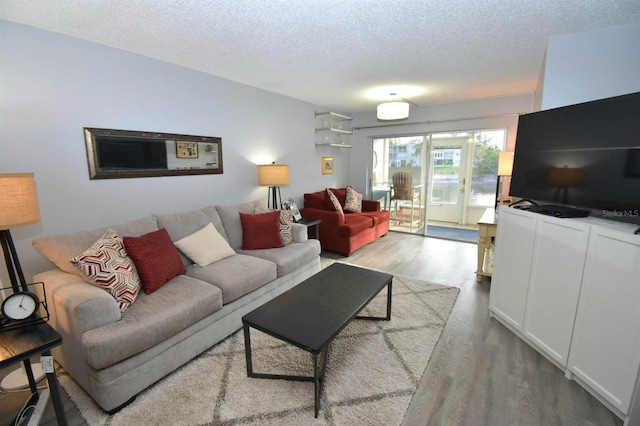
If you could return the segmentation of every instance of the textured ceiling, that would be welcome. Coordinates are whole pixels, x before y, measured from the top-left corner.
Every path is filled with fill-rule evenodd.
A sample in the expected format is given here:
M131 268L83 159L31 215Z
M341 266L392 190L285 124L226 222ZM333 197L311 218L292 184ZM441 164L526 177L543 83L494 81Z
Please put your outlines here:
M640 21L640 0L421 0L220 0L0 0L0 19L21 23L137 53L345 112L370 111L393 91L419 105L531 92L535 90L543 59L548 37L631 23Z

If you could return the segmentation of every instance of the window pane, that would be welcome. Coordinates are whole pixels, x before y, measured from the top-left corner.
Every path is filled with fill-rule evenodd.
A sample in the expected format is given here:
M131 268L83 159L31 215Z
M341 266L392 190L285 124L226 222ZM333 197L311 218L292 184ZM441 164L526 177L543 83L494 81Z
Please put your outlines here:
M483 131L475 132L474 152L472 166L471 188L470 192L469 205L484 206L493 206L495 203L499 154L505 145L505 130L489 130Z
M430 198L430 203L441 204L457 204L459 193L459 177L461 153L461 148L453 147L446 147L440 148L436 147L433 151L434 155L433 166L433 183Z

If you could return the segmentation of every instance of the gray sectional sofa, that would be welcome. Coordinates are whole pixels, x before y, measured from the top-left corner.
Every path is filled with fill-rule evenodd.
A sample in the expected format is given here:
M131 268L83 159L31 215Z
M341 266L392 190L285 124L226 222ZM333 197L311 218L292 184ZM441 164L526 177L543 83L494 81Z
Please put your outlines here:
M53 350L54 358L105 411L115 411L144 389L241 328L241 317L250 311L316 273L320 270L320 243L315 239L308 240L306 226L293 224L294 243L281 248L242 251L242 226L239 213L254 213L256 202L232 206L212 206L189 212L171 215L154 215L122 224L95 230L42 238L33 241L33 245L59 268L35 275L34 282L44 282L51 319L50 324L63 336L63 345ZM115 300L107 291L87 283L70 264L69 259L83 252L110 228L119 235L136 237L164 228L174 242L199 230L210 223L226 239L236 254L200 268L180 253L186 272L172 279L155 292L147 294L141 291L136 301L122 313Z

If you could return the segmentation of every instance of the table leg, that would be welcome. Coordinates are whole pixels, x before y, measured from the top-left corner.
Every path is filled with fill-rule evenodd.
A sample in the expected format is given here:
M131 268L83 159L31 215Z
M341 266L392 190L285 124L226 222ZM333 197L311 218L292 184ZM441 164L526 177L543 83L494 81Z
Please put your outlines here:
M476 278L479 283L482 279L482 276L484 260L486 244L486 230L484 226L480 225L479 228L478 246L477 259L477 269L476 273L477 277Z
M30 389L32 393L36 393L37 391L37 387L34 376L33 375L31 364L29 359L28 358L23 361L25 373L27 377Z
M248 324L243 324L244 337L245 341L245 352L246 360L247 376L251 378L253 374L252 363L252 355L251 351L250 332Z
M391 318L392 295L392 280L391 280L388 285L387 304L387 314L386 319L388 322Z

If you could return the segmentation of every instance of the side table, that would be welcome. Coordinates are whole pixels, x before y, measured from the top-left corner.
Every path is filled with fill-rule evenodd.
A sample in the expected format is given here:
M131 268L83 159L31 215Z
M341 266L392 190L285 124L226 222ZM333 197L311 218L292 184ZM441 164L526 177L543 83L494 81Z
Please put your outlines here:
M301 224L307 226L307 229L311 227L311 226L315 226L315 234L314 234L316 239L319 239L319 226L322 220L318 219L307 219L303 218L303 219L296 223Z
M479 231L478 240L478 261L476 275L477 282L481 281L483 276L491 277L492 274L490 261L491 239L496 236L497 225L494 208L487 208L478 222Z
M28 326L18 329L8 331L0 332L0 369L18 363L22 361L26 371L32 393L37 393L37 388L33 375L29 358L39 354L51 357L51 349L62 344L62 338L59 333L46 323L42 323L36 325ZM49 388L58 425L66 425L67 422L61 398L59 385L55 371L52 366L46 373Z

